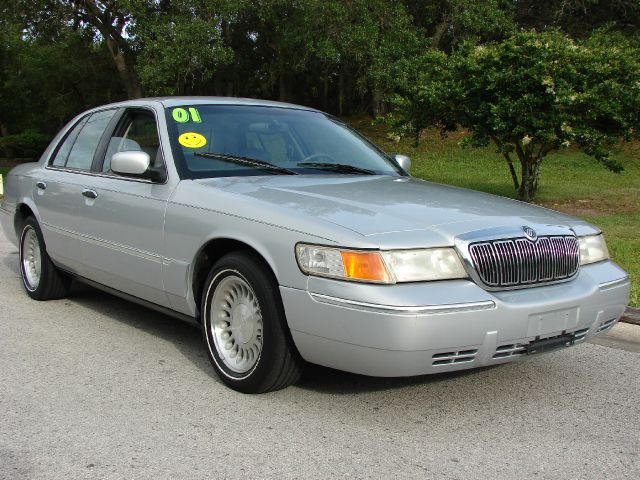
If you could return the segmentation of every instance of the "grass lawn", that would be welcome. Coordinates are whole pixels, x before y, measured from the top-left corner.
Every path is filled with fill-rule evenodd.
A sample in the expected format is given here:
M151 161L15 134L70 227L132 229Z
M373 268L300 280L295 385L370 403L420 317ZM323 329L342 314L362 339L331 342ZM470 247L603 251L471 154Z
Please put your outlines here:
M553 154L546 158L542 166L541 183L535 203L582 218L598 226L605 234L611 257L630 274L632 281L631 305L640 307L640 144L624 145L615 157L625 165L624 173L616 174L609 171L590 157L570 149ZM381 125L372 125L369 119L348 119L349 123L388 152L404 153L412 158L411 175L432 181L464 187L509 197L515 197L513 187L506 163L493 147L478 149L462 149L458 144L462 136L457 133L443 139L437 132L428 132L416 149L410 140L402 140L399 144L387 138L387 128Z

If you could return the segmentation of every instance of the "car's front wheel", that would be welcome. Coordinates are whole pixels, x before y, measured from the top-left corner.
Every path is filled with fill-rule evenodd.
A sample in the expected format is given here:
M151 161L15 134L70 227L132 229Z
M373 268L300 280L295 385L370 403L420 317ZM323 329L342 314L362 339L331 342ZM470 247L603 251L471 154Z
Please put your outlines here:
M19 248L20 265L23 284L28 295L32 298L38 300L48 300L62 298L67 295L71 280L66 274L58 270L52 262L47 253L40 228L36 220L32 217L28 217L22 226Z
M233 389L246 393L260 393L281 389L295 382L301 374L303 363L294 345L286 323L284 312L277 284L270 271L261 259L249 252L235 252L225 256L213 266L205 283L201 307L203 336L212 365L223 382Z

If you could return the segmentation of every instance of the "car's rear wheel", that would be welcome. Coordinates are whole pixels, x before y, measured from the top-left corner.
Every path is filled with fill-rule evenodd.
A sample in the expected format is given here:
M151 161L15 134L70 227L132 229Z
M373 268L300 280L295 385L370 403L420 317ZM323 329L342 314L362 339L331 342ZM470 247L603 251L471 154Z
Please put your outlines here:
M271 272L261 259L249 252L235 252L225 256L213 266L205 283L202 298L202 328L204 341L212 364L217 374L225 384L234 389L246 393L260 393L281 389L297 381L302 371L303 363L293 343L287 325L277 284Z
M62 298L67 295L71 281L69 277L55 267L47 253L41 231L37 222L33 217L28 217L22 226L19 254L22 280L27 294L32 298L38 300L46 300Z

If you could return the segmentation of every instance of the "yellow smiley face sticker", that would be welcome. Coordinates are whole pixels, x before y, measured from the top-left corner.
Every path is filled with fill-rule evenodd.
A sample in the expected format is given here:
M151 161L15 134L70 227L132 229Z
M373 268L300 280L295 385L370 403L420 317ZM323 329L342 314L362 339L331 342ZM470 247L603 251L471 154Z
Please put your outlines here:
M187 148L191 148L196 149L205 146L207 141L203 135L193 132L185 132L179 136L178 140L181 145Z

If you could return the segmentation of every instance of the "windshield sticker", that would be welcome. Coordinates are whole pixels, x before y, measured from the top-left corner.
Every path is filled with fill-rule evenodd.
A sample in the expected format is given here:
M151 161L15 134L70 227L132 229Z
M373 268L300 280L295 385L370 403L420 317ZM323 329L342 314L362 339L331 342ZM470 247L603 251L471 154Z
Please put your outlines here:
M202 121L199 113L197 109L192 107L188 109L191 116L192 121L196 123L201 123Z
M185 132L178 137L178 141L183 147L196 149L205 146L207 142L206 138L202 135L194 132Z
M191 120L195 123L199 123L203 122L197 109L193 107L191 107L187 110L183 108L174 108L172 111L172 116L175 121L179 123L185 123Z

